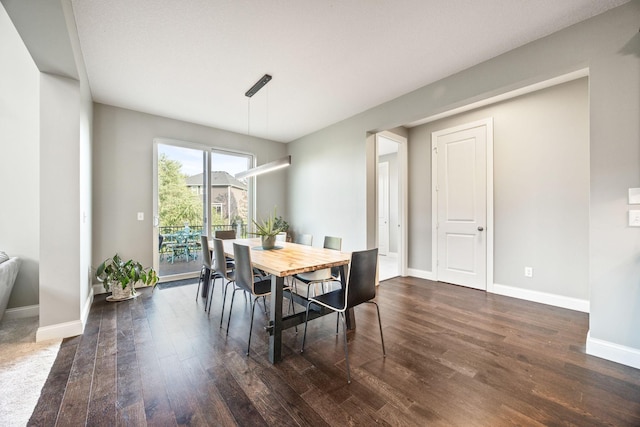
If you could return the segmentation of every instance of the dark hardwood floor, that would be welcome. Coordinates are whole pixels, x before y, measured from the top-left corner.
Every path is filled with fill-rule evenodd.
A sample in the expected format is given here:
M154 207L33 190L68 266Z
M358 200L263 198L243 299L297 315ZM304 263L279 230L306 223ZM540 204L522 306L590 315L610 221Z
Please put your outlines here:
M228 338L219 328L221 291L218 283L210 319L204 311L202 301L195 303L195 285L158 290L143 289L135 300L110 304L97 295L84 335L64 340L29 425L49 426L182 425L241 426L360 425L509 426L513 425L640 426L640 371L584 354L589 315L440 283L411 278L398 278L380 283L378 295L388 356L383 359L375 308L367 304L356 309L357 329L349 333L352 384L346 382L342 335L335 336L335 315L310 322L305 353L299 353L303 332L287 331L284 336L284 361L273 366L268 362L264 315L256 314L250 357L245 355L250 307L238 293Z

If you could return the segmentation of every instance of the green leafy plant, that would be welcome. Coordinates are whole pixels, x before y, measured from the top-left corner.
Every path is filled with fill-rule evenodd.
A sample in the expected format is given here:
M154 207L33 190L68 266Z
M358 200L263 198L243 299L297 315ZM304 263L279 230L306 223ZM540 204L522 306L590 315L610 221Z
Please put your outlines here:
M275 218L275 227L279 229L281 233L282 232L287 232L289 228L289 224L288 223L282 216L279 216Z
M110 291L110 285L119 284L124 290L129 284L133 293L135 293L134 285L139 282L149 286L153 284L154 288L158 281L158 276L156 272L153 268L144 268L139 262L132 260L123 261L117 253L114 256L107 259L98 266L96 273L98 280L102 282L106 291Z

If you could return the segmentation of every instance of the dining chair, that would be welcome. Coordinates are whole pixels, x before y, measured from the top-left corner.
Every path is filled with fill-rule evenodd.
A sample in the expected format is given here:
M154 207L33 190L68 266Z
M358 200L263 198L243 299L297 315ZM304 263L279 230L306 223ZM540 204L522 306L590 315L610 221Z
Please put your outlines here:
M312 246L313 238L314 237L310 234L300 234L295 236L294 243L295 243L308 246Z
M233 306L234 299L236 291L241 290L253 296L251 307L251 316L247 349L247 356L249 355L250 345L256 301L261 297L265 297L271 294L271 277L256 277L252 265L249 246L233 243L234 250L235 268L235 283L236 287L232 295L228 318L226 334L228 335Z
M340 289L310 298L307 303L304 331L301 352L304 352L309 312L310 305L315 304L337 312L343 323L344 346L348 383L351 383L350 374L345 315L346 311L363 303L375 304L377 312L383 353L383 357L386 357L380 314L378 304L372 300L376 297L376 288L375 284L378 256L378 248L371 249L352 253L348 278L345 287Z
M301 273L294 275L294 281L296 292L297 294L297 286L296 282L299 281L307 286L306 298L308 299L310 295L310 288L314 286L314 296L316 293L316 285L321 284L322 293L325 293L324 284L333 281L339 281L339 269L327 268L310 272ZM342 240L340 237L325 236L323 247L326 249L337 250L341 250Z
M236 231L234 230L216 230L214 233L214 237L220 239L225 240L236 239Z
M208 241L208 237L205 235L201 235L201 244L203 255L203 263L201 269L196 295L196 301L198 300L198 296L200 291L200 288L203 283L206 284L208 291L212 291L208 288L215 285L215 278L213 281L212 270L212 262L211 253L209 249ZM205 300L205 311L207 306L206 299Z
M213 241L213 252L214 256L213 265L214 283L217 278L222 279L223 285L225 280L227 281L224 290L222 302L221 317L221 325L224 312L224 307L226 299L226 295L228 286L235 281L235 263L228 261L225 256L223 243L222 239L214 238ZM210 315L213 296L213 286L208 295L208 310Z

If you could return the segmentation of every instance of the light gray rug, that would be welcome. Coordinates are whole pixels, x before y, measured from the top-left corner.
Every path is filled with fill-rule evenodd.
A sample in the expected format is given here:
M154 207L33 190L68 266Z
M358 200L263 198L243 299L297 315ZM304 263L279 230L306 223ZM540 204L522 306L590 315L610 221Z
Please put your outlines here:
M6 320L0 322L0 391L0 418L3 426L26 426L38 401L40 394L54 362L61 344L61 340L51 340L38 343L35 342L36 331L38 327L38 317L24 319Z

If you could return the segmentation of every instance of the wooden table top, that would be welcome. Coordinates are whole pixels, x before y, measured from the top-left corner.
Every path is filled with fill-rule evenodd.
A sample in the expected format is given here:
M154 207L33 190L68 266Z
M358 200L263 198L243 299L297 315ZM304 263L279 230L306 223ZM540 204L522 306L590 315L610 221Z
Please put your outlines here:
M275 249L263 251L260 238L246 239L224 240L224 249L227 256L233 257L233 242L251 247L251 259L254 266L270 274L281 277L348 264L351 258L351 253L285 242L277 241Z

